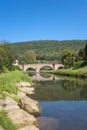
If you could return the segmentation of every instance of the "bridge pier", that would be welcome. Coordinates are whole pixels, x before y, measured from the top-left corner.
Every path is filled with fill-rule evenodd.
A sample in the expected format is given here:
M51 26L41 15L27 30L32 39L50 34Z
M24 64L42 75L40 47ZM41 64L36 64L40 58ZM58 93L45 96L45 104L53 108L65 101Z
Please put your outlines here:
M40 69L38 68L36 68L36 72L37 74L40 73Z
M53 62L52 66L53 64L53 70L55 70L55 64Z

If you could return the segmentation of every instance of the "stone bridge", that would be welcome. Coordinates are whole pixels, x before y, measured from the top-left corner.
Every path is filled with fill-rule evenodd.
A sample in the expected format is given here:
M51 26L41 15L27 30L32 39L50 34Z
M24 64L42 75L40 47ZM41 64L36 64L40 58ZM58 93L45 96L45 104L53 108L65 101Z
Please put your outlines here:
M35 72L38 73L39 73L41 68L44 67L49 67L54 70L56 70L60 68L63 68L65 66L62 64L50 64L41 63L37 64L32 64L20 65L16 65L19 66L20 69L24 71L26 71L31 68L37 71Z

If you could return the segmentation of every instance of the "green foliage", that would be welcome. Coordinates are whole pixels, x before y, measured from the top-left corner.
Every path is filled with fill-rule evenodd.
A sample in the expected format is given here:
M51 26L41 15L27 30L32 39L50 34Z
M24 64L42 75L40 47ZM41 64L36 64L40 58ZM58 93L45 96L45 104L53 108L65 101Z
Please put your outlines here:
M20 98L19 96L16 96L12 98L17 102L19 102Z
M25 53L25 57L27 65L29 63L35 63L36 61L36 55L34 51L32 50L29 51L28 49Z
M84 60L85 56L85 54L84 49L79 49L78 56L78 60Z
M57 61L57 63L61 62L61 53L62 51L67 49L74 50L76 52L79 50L77 49L83 48L84 48L84 47L87 42L86 40L70 40L62 41L46 40L42 41L44 40L40 41L36 41L28 42L22 42L10 44L11 47L15 56L16 54L18 58L19 56L19 60L21 60L21 58L24 62L24 63L26 62L24 58L23 57L23 56L27 50L29 51L33 50L34 51L36 55L36 59L40 61L40 62L45 61L55 61L53 60Z
M82 78L87 77L87 66L82 67L81 69L81 67L77 69L73 68L65 69L60 69L56 71L53 71L54 74L64 75L69 76L73 76Z
M36 63L36 55L34 51L32 50L26 50L24 54L23 55L19 55L19 63L22 64L27 64Z
M3 67L3 73L5 73L9 72L8 68L4 66Z
M84 52L85 54L84 58L87 62L87 44L86 43L84 50Z
M79 61L75 63L74 68L77 69L81 67L83 63L83 61Z
M7 92L16 94L18 90L18 88L15 84L18 82L25 81L26 82L30 82L31 84L31 80L27 74L24 74L24 72L16 70L17 71L11 71L7 73L0 74L0 92L2 95L3 97L3 91L7 91Z
M81 68L86 66L87 64L87 62L85 61L80 61L78 62L74 65L75 70L76 69Z
M18 66L14 66L13 64L12 68L13 72L15 70L21 70Z
M11 70L13 61L12 58L12 53L11 48L9 44L0 44L0 72L3 72L3 67L5 67L9 69L10 70Z
M87 65L86 61L87 59L87 43L83 49L79 49L79 51L77 52L74 51L69 49L65 50L62 52L62 57L61 55L62 59L61 57L62 60L63 65L64 64L66 68L74 67L78 68L81 67L85 67L83 66Z
M65 49L62 53L62 62L65 66L66 68L74 66L76 60L76 56L75 52L68 49L66 51Z
M1 110L3 111L0 111L0 125L6 130L16 130L17 129L17 125L13 124L11 120L9 119L5 110Z

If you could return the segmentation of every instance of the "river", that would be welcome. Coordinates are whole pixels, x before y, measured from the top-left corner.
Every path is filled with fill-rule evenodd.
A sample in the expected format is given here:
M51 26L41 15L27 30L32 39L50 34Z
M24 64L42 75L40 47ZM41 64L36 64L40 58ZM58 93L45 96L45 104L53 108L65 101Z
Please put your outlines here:
M41 75L37 74L39 75L34 75L33 74L32 79L34 83L35 93L36 94L31 97L39 101L42 111L42 113L40 117L38 118L39 126L40 130L87 130L87 79L80 79L64 77L57 77L50 75ZM36 80L35 78L36 76Z

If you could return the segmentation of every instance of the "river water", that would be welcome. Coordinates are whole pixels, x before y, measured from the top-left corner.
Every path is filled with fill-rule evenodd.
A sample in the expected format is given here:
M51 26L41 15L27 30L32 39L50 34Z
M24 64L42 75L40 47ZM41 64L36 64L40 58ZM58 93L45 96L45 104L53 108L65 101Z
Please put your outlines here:
M87 130L87 79L65 78L67 77L58 77L46 75L47 76L41 75L43 76L38 75L34 75L33 77L32 75L32 80L34 80L35 95L31 96L35 99L39 101L42 111L42 113L38 119L39 125L40 130ZM35 78L36 76L36 80Z

